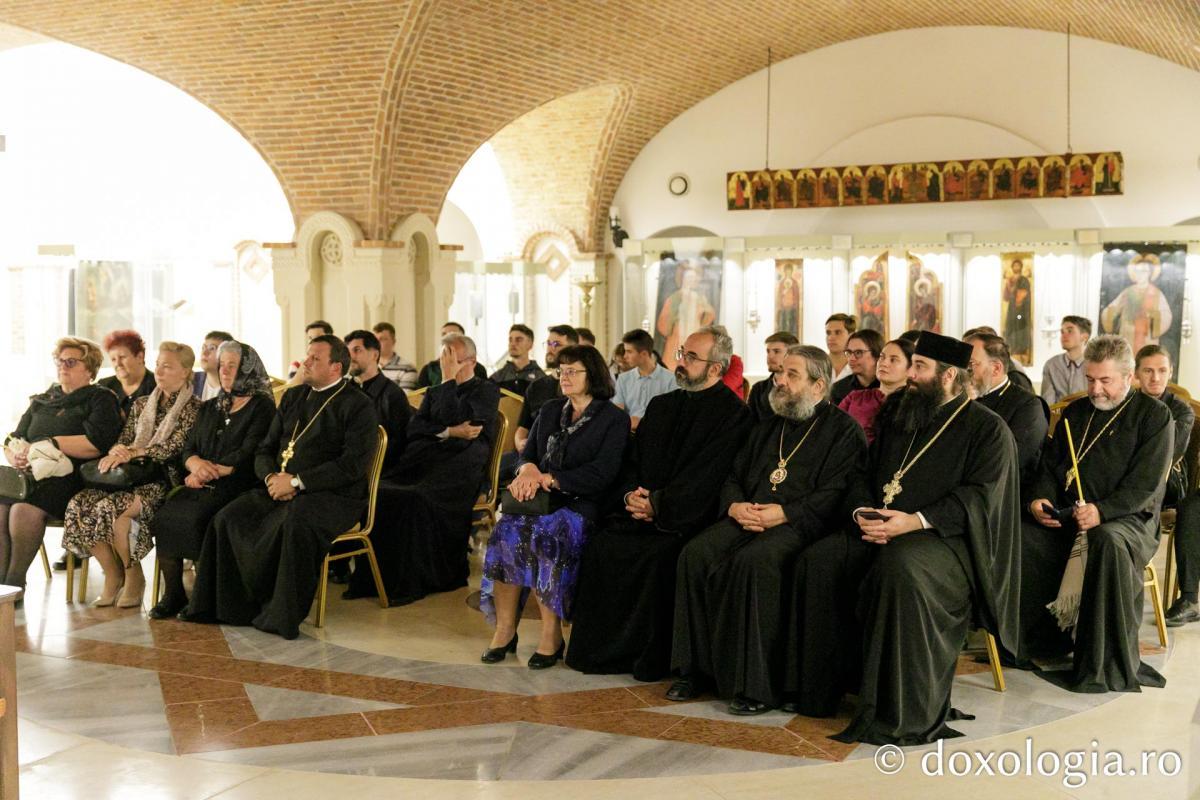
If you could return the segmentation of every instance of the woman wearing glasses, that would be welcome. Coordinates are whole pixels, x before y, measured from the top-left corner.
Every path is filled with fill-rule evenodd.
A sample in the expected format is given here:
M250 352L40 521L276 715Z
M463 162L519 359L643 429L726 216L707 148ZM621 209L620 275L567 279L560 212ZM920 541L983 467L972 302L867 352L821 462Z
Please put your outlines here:
M541 492L548 496L548 512L540 515L505 513L491 535L484 563L481 608L496 628L490 646L480 658L485 663L498 663L517 648L517 622L522 593L533 592L543 621L539 642L527 665L532 669L552 668L564 654L561 620L570 618L580 556L587 537L598 514L600 499L618 476L630 427L629 416L610 401L614 390L603 356L593 346L573 345L561 349L557 357L562 398L546 402L535 419L516 476L508 488L516 502L533 502Z
M78 470L80 464L103 454L116 442L121 430L122 421L117 397L112 391L93 383L103 358L99 345L85 339L67 337L57 341L53 354L58 380L45 392L35 395L4 447L5 456L12 466L22 470L30 469L29 447L36 442L35 459L60 453L69 459L70 471L65 474L43 477L37 481L31 494L21 503L0 496L0 583L24 588L26 572L41 544L48 518L63 518L69 499L83 488ZM66 471L67 464L62 464L54 473Z
M869 444L874 441L875 433L880 427L880 416L890 396L901 397L898 393L907 386L909 369L915 345L906 340L898 339L888 342L882 348L874 369L879 386L851 391L839 404L839 408L852 416L862 426ZM897 404L893 402L888 407L890 414Z

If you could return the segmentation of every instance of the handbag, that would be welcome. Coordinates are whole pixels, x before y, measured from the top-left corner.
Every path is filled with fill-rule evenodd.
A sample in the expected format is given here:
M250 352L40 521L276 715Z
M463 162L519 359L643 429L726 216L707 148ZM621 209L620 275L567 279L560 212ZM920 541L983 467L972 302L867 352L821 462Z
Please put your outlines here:
M556 491L547 491L539 489L531 499L523 501L517 501L507 488L501 491L500 502L501 512L506 515L517 515L544 516L559 510L567 504L567 497L564 493Z
M0 466L0 499L16 502L25 502L32 494L36 485L36 481L30 473L8 465Z
M145 456L142 456L115 467L106 472L100 472L99 467L100 459L85 462L79 469L85 487L108 491L126 491L142 485L163 479L162 464Z

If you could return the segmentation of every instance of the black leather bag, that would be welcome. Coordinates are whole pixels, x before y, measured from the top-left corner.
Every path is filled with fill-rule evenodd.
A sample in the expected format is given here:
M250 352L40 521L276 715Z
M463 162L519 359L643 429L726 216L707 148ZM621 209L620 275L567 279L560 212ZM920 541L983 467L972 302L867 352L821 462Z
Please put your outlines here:
M508 489L502 489L500 499L500 511L506 515L518 515L541 516L550 514L566 506L568 498L564 493L556 491L547 491L539 489L531 499L524 501L517 501Z
M32 494L36 485L36 481L30 473L10 466L0 466L0 499L13 502L25 502Z
M79 469L85 487L109 491L127 491L142 485L164 479L164 474L161 463L144 456L132 460L102 473L99 469L100 458L84 463Z

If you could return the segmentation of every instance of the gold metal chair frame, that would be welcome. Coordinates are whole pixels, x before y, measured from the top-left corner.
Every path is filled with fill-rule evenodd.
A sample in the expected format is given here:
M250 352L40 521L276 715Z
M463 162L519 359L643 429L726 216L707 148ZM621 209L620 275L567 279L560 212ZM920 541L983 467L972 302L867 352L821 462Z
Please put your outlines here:
M326 554L321 569L315 623L316 628L324 627L328 588L328 570L331 562L345 559L362 554L367 555L381 608L388 608L388 599L376 558L369 536L373 529L376 514L377 496L388 439L385 429L379 425L377 447L369 476L368 506L365 524L359 523L335 539L332 544L330 553ZM345 542L358 543L358 548L342 553L332 553L332 548Z
M497 413L499 427L496 438L493 444L488 466L487 476L488 480L487 492L478 498L472 509L472 513L482 513L482 518L475 523L475 527L482 528L486 533L490 533L495 524L499 495L499 474L501 459L509 429L509 421L501 411Z

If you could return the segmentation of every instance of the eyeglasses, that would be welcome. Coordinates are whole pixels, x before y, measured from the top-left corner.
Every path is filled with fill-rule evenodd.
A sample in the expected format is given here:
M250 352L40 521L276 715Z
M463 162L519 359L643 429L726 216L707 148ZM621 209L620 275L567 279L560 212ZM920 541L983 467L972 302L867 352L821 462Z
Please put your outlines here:
M53 361L57 368L71 370L77 365L83 363L83 360L78 358L68 357L70 358L54 358Z
M676 350L675 355L676 361L690 364L698 362L705 363L719 363L721 362L701 358L693 352L686 351L681 347Z
M561 378L565 377L569 379L573 379L577 376L586 375L587 370L582 368L578 369L565 367L559 369L559 377Z
M209 344L204 344L202 347L202 353L209 353L217 351L219 349L219 345Z
M870 349L856 349L852 350L848 349L844 352L849 356L857 359L862 358L871 353Z
M551 340L544 341L545 346L549 349L558 349L567 345L565 343Z

